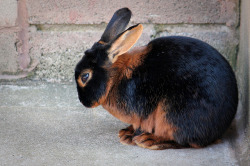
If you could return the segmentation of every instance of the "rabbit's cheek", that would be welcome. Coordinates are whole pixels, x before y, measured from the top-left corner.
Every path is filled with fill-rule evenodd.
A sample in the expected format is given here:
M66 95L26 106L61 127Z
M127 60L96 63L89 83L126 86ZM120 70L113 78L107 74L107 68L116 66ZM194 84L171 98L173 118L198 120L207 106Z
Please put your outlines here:
M100 105L105 101L106 97L106 95L103 95L100 99L92 104L91 108L92 108L96 107Z

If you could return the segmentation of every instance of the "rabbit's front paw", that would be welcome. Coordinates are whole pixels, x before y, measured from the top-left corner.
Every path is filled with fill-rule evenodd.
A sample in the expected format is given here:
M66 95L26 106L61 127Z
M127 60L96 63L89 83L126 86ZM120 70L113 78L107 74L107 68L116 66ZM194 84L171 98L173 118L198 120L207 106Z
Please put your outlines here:
M132 125L130 125L130 126L124 129L122 129L119 131L119 135L118 135L120 139L120 142L125 145L136 145L134 141L133 142L133 138L135 130L134 130Z
M153 150L160 150L172 148L176 149L178 148L182 148L182 146L172 141L166 140L162 138L158 137L153 134L149 133L141 133L143 134L134 137L133 140L136 144L137 145L141 147Z

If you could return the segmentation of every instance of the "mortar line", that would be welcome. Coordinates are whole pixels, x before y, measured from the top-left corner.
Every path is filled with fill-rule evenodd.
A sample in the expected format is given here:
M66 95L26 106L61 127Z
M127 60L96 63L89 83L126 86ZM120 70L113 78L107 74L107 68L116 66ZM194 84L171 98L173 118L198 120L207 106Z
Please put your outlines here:
M84 28L86 28L86 26L92 27L99 29L105 29L105 27L107 24L108 23L92 24L49 24L43 23L39 24L29 24L30 28L31 26L35 26L38 32L39 31L58 31L53 28L56 28L71 27L73 28L73 30L70 31L82 31L81 30L82 29L74 30L75 29L72 27ZM142 23L140 24L147 25L164 26L181 26L185 25L202 26L227 26L226 23ZM133 22L132 25L134 24Z

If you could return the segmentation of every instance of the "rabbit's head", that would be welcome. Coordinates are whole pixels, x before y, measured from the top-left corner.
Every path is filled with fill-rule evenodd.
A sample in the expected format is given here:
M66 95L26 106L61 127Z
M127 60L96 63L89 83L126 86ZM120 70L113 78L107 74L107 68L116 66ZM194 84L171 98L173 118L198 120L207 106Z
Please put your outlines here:
M88 49L82 59L80 60L75 69L75 78L77 85L78 95L79 99L84 106L89 107L94 107L100 105L104 101L107 94L110 88L111 80L112 76L109 74L113 71L112 66L117 60L119 56L127 52L136 42L139 38L142 32L143 28L141 24L136 25L131 27L126 30L125 29L130 19L131 15L131 11L127 8L123 8L115 12L112 18L106 28L100 40L93 45L92 48Z

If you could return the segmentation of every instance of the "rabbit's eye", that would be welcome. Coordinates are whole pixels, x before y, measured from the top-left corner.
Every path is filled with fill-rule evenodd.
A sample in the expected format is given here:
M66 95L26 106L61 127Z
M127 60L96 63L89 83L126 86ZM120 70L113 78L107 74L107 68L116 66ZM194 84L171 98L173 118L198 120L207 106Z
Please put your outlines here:
M83 83L86 83L89 77L89 73L86 73L82 75L81 79Z
M78 78L77 77L77 82L79 86L83 88L84 87L85 87L87 82L92 78L93 72L93 71L89 69L85 69L87 70L82 71Z

